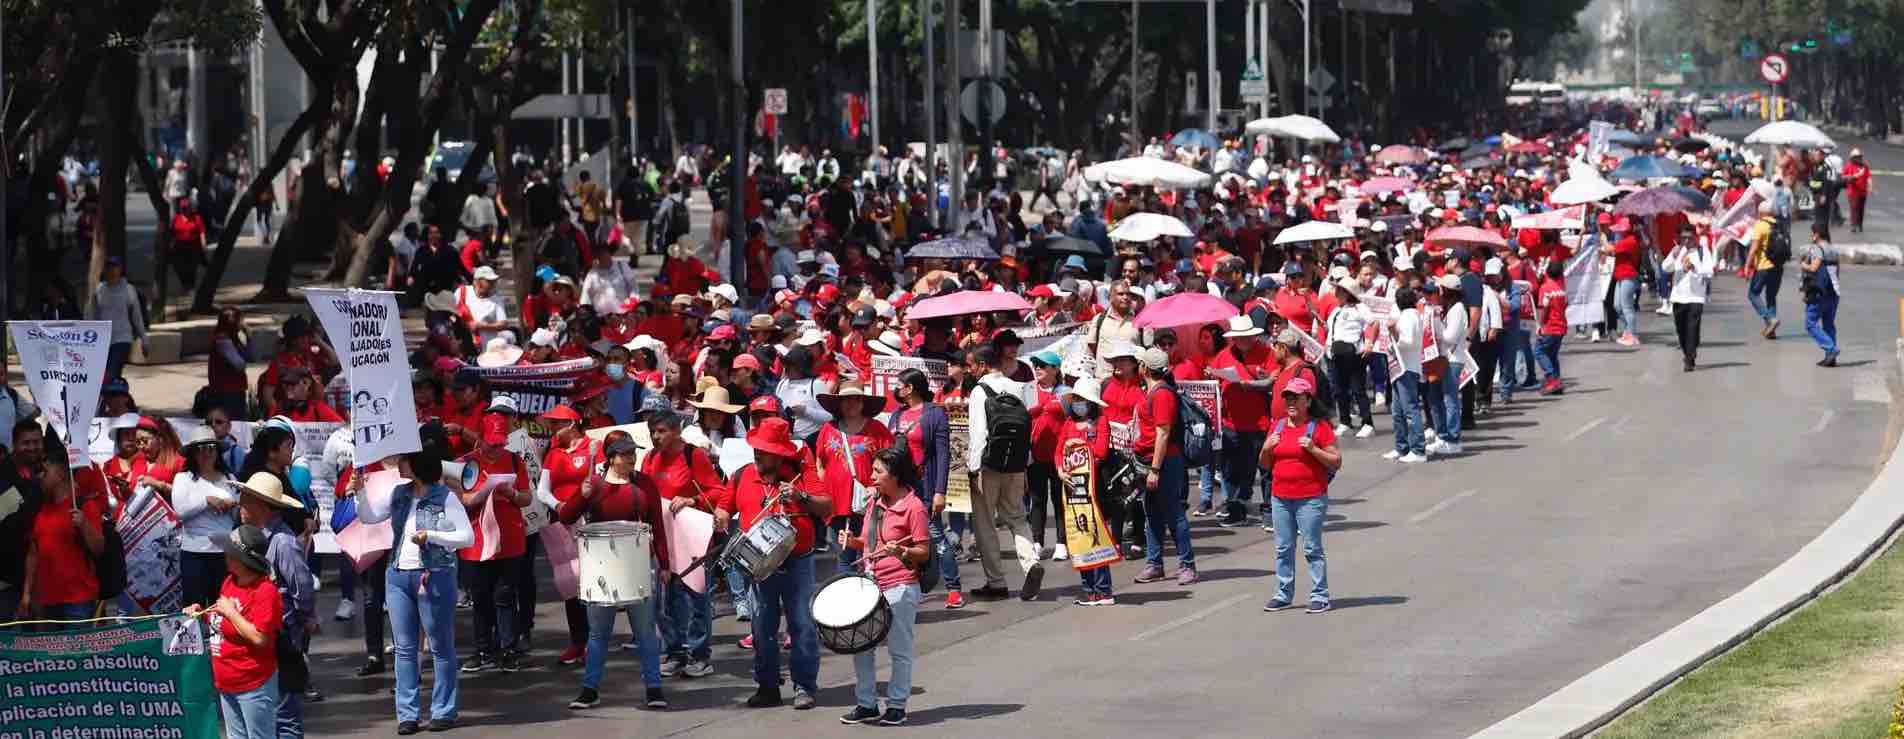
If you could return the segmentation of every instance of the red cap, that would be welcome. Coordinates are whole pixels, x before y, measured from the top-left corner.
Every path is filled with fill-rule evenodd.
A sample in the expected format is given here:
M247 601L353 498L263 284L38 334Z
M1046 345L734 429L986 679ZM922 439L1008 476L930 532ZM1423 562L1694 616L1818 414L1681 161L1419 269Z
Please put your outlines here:
M1610 212L1604 211L1598 214L1597 221L1598 224L1604 226L1609 226L1613 224L1614 220Z
M578 403L586 402L608 391L613 384L604 380L586 379L578 383L572 394L572 401Z
M833 303L838 297L840 292L837 286L829 283L821 286L817 289L817 299L823 303Z
M758 358L751 353L742 353L735 357L732 363L732 369L750 369L758 372L764 370Z
M1028 291L1026 296L1035 298L1044 297L1056 297L1053 288L1048 284L1040 284Z
M735 340L737 337L737 333L733 325L729 324L719 325L709 333L708 339L712 341L722 341Z
M440 356L435 362L433 366L436 371L443 372L449 372L457 370L463 366L461 361L453 356Z
M769 395L765 395L755 399L749 403L748 410L751 413L759 413L763 412L778 415L781 411L781 407L776 397Z
M505 415L497 413L484 414L482 424L482 441L486 444L493 446L501 446L507 443L511 428L510 419Z
M579 414L575 409L568 405L564 404L559 404L552 408L547 413L543 414L543 418L553 421L578 421L582 419Z

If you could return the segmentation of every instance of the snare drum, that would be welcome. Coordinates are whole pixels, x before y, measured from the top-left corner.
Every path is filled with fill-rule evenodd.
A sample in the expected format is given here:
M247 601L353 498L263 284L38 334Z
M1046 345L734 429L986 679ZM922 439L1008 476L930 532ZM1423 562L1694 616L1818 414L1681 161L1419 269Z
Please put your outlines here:
M841 654L854 654L872 649L885 641L891 628L892 611L876 581L867 575L849 572L836 575L815 591L809 607L821 643L834 652Z
M575 530L579 568L579 600L590 605L616 607L630 605L653 596L653 567L651 557L652 531L647 523L623 521L590 522Z
M762 580L778 569L791 553L796 539L796 530L790 518L783 514L769 514L761 517L741 535L732 539L723 550L720 561L723 566L743 570L755 581Z

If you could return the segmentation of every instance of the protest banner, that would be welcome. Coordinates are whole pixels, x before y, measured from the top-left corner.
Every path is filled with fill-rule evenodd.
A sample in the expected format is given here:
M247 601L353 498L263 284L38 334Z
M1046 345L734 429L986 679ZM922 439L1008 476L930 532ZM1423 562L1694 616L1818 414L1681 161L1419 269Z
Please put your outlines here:
M180 611L182 592L177 515L173 508L150 487L142 486L119 512L115 525L122 539L127 579L125 593L145 613L170 613Z
M112 324L108 321L8 321L8 328L23 367L23 373L34 403L40 407L50 429L66 444L69 467L79 467L88 464L86 445L74 443L73 430L90 429L92 416L98 406L112 334Z
M1373 322L1382 322L1398 314L1395 302L1392 298L1376 295L1372 292L1364 292L1359 301L1368 309Z
M897 376L906 369L919 369L926 374L931 388L935 394L942 388L950 375L946 361L907 356L874 355L872 359L872 375L869 390L874 395L892 398L892 389L897 383Z
M57 633L0 633L0 687L7 699L0 703L0 737L23 739L54 739L58 737L149 737L155 739L200 739L223 736L208 653L217 651L217 631L197 620L177 616Z
M347 410L358 459L368 462L421 449L419 423L416 416L400 312L395 292L306 288L307 299L339 354L351 393Z
M1180 380L1175 383L1186 399L1202 407L1213 423L1220 423L1222 418L1221 411L1221 403L1220 382L1216 380ZM1222 447L1221 434L1213 434L1214 448L1219 451Z
M953 402L942 405L948 416L948 429L950 440L950 461L952 468L947 476L946 511L960 513L972 513L971 481L967 473L966 463L970 438L968 409L964 402Z
M1600 240L1596 235L1588 238L1572 256L1565 269L1565 284L1567 295L1566 321L1570 325L1583 325L1596 324L1605 320L1604 302L1610 278L1608 270L1602 268Z
M565 403L578 381L596 370L596 361L587 357L550 363L496 367L470 367L465 369L474 371L485 379L493 397L509 396L515 399L519 415L540 416L556 406Z
M1610 138L1615 129L1614 123L1596 120L1590 120L1588 124L1588 140L1586 150L1586 156L1589 161L1597 160L1608 152L1611 146Z
M1019 351L1019 356L1026 356L1048 349L1075 336L1081 337L1084 326L1082 322L1051 323L1044 326L1017 326L1009 328L1024 342Z
M301 422L295 424L295 435L297 459L302 462L311 473L310 491L318 504L317 520L319 528L313 540L314 549L320 554L334 554L340 552L330 525L331 514L336 502L335 489L337 471L323 459L324 449L332 434L346 425L334 422Z
M1059 517L1059 528L1064 532L1066 548L1070 551L1074 569L1081 571L1108 566L1122 559L1112 534L1107 528L1096 498L1096 462L1089 444L1081 439L1073 438L1066 442L1062 452L1065 514Z
M1319 364L1326 355L1326 349L1318 340L1305 331L1292 325L1291 326L1299 336L1302 347L1304 360L1312 364Z

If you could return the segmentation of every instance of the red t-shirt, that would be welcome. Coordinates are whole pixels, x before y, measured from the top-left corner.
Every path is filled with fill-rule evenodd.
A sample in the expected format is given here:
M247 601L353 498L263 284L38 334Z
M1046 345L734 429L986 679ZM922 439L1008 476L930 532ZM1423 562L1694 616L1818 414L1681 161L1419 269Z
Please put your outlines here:
M467 512L475 531L474 544L458 552L462 560L481 561L485 543L485 536L481 522L482 508L489 505L493 510L499 537L494 559L504 559L522 556L526 551L526 527L521 508L510 502L499 498L493 493L478 506L469 508ZM493 474L512 474L517 476L512 488L520 490L529 484L526 467L519 458L509 452L502 452L493 460L483 460L475 456L462 461L478 465L479 473L477 483L479 487Z
M1548 279L1539 288L1540 313L1541 319L1539 335L1565 335L1568 325L1566 315L1568 299L1564 283L1560 280Z
M1222 421L1224 428L1237 431L1266 431L1270 428L1269 403L1262 390L1247 387L1239 382L1221 381ZM1211 370L1229 368L1248 380L1258 380L1268 377L1269 368L1274 362L1272 350L1266 345L1258 344L1240 360L1235 355L1233 346L1218 352L1207 364Z
M900 413L895 422L898 433L905 436L908 451L915 465L922 468L925 463L926 452L921 419L924 408L909 408Z
M1058 427L1065 422L1065 412L1056 394L1043 388L1036 388L1038 401L1036 406L1030 409L1032 420L1031 436L1032 444L1032 463L1039 464L1054 457L1058 441L1057 437Z
M853 493L846 455L849 448L852 454L851 473L863 485L872 486L872 455L894 443L894 436L880 421L868 419L858 434L848 435L834 424L829 423L822 429L817 445L827 490L833 498L835 516L850 516Z
M310 400L302 410L295 410L288 408L284 408L284 415L292 421L301 423L316 422L342 423L346 420L333 408L325 402L318 400Z
M664 502L683 495L693 498L700 497L703 510L711 510L713 504L724 496L722 485L706 452L691 446L683 446L682 452L670 453L652 451L643 458L640 471L653 480L658 493Z
M1128 381L1113 377L1105 380L1101 389L1101 397L1107 405L1100 414L1108 423L1127 424L1134 424L1137 407L1144 401L1145 393L1143 385L1134 379ZM1130 437L1134 445L1135 439L1134 434Z
M99 585L92 557L71 517L72 503L48 501L39 508L32 524L33 542L37 549L32 600L35 605L44 606L92 602L98 599ZM106 514L110 507L104 479L88 468L75 472L75 491L83 517L104 532Z
M196 249L201 248L199 242L205 230L205 225L202 217L198 215L187 216L183 214L176 214L172 223L172 237L178 249Z
M483 244L480 240L472 238L466 241L459 251L460 260L466 270L473 272L481 263Z
M1309 305L1315 296L1302 294L1286 287L1278 290L1274 298L1274 304L1277 314L1281 315L1292 325L1313 336L1315 332L1314 328L1317 317L1311 311Z
M1281 425L1281 433L1272 450L1271 491L1276 498L1291 499L1312 498L1326 494L1329 480L1329 470L1310 453L1300 447L1299 439L1307 432L1307 427L1292 428L1285 419ZM1315 420L1312 441L1316 447L1325 447L1334 443L1336 439L1334 431L1326 421Z
M1177 422L1178 409L1176 391L1167 384L1145 389L1144 400L1137 405L1135 414L1136 426L1135 451L1139 460L1147 464L1153 459L1155 441L1159 432L1167 433ZM1166 457L1181 456L1181 444L1173 441L1166 446Z
M768 484L760 478L755 465L749 465L742 469L732 488L732 496L721 506L738 513L742 532L750 529L757 519L769 513L785 513L791 520L796 532L795 544L790 556L797 556L811 553L815 538L814 519L790 501L784 504L773 500L771 505L762 506L780 493L778 486ZM827 494L818 474L800 474L793 482L797 490L811 496Z
M1613 246L1614 264L1613 278L1617 281L1622 280L1637 279L1639 275L1639 264L1642 248L1639 240L1635 237L1629 235L1618 240Z
M256 646L240 643L236 626L217 613L211 613L208 642L215 688L223 693L232 694L254 690L265 683L277 670L275 643L282 625L282 600L275 584L269 577L261 577L248 586L242 586L228 576L222 585L218 596L237 599L240 613L265 637L263 643Z
M592 472L594 447L585 436L578 441L565 450L552 444L543 461L543 470L549 479L552 496L559 502L564 502L579 492L582 484Z

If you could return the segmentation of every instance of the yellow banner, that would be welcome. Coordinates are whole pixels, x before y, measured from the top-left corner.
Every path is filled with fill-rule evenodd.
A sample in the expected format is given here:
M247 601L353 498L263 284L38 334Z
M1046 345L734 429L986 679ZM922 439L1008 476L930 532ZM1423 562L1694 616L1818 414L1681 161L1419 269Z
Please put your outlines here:
M1108 566L1120 559L1120 553L1112 533L1105 526L1095 496L1096 464L1089 444L1081 439L1069 439L1063 450L1063 475L1065 514L1062 520L1068 549L1075 569L1082 571Z

